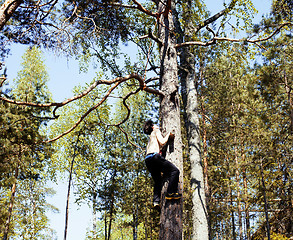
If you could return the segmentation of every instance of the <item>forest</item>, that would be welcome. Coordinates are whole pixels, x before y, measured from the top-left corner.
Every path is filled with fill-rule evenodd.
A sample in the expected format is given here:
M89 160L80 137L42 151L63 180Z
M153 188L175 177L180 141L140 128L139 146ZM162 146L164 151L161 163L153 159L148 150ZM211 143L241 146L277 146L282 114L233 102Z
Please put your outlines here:
M206 0L0 0L0 212L0 238L4 240L58 239L55 229L51 228L48 212L59 212L55 205L48 202L49 197L54 199L55 190L48 184L65 181L67 185L65 207L63 240L69 240L70 201L90 207L92 223L86 230L85 240L152 239L173 240L293 240L293 177L292 173L293 161L293 0L272 0L268 13L262 15L256 24L253 17L261 10L255 7L257 0L232 0L214 1L220 10L215 13L208 8ZM155 120L164 135L173 130L175 137L163 150L167 159L180 169L179 190L183 196L180 200L169 201L165 199L167 181L163 186L160 211L153 208L153 181L145 163L145 150L149 137L143 133L144 122L149 119ZM47 86L50 79L45 60L46 52L78 61L80 72L88 72L91 67L95 67L95 75L92 79L82 80L75 86L70 97L57 102ZM21 61L21 68L14 79L10 79L6 71L15 71L4 64L15 46L27 46ZM130 46L134 50L127 53L125 46Z

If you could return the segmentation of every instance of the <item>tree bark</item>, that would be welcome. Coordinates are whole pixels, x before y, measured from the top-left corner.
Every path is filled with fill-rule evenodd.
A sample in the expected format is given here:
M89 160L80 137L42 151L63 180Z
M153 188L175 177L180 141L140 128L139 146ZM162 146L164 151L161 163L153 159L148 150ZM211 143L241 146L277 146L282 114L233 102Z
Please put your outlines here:
M16 187L16 181L18 176L19 170L18 166L15 171L15 181L12 186L11 193L11 198L8 211L8 216L7 220L5 224L5 227L3 236L3 240L7 240L8 238L9 228L11 220L13 208L15 199Z
M238 217L239 235L239 239L242 240L243 240L243 235L242 218L242 213L241 200L240 183L240 173L239 169L238 154L236 148L235 151L235 160L236 168L235 173L236 177L237 195L237 203Z
M196 83L195 66L195 57L191 47L185 47L181 49L180 60L180 69L181 91L185 117L185 126L186 126L189 151L189 155L191 167L191 187L193 191L192 201L193 205L192 213L193 217L193 233L192 239L196 240L198 239L205 240L209 239L208 213L207 211L205 189L205 183L203 171L203 164L201 156L201 145L199 125L199 112L198 95ZM185 39L191 39L192 37L193 26L192 26L190 21L185 28ZM188 1L191 9L192 2ZM186 13L186 16L190 15L191 18L191 13ZM179 27L177 27L177 32L180 32ZM178 41L184 41L180 37ZM175 22L178 26L179 23Z
M293 95L292 86L289 85L286 73L284 70L285 89L286 93L287 93L289 106L289 112L290 122L290 126L289 128L290 134L293 134Z
M77 139L75 144L74 149L72 160L70 166L69 178L68 183L67 195L66 208L65 219L64 236L64 240L68 239L67 238L68 220L69 212L69 208L70 192L72 180L73 173L73 169L75 160L77 153L77 149L79 141L80 133L81 135L81 129L78 134Z
M206 200L204 182L203 167L203 163L201 157L201 144L199 126L199 122L198 95L195 82L194 61L194 57L192 53L187 51L181 56L186 58L180 62L185 62L189 69L184 78L181 78L182 90L182 96L185 113L186 116L185 121L187 132L188 143L191 168L191 185L193 192L192 200L193 206L193 239L209 239L208 226L208 216L206 204Z
M266 187L264 177L263 160L261 157L260 161L261 173L261 181L263 192L264 204L265 216L266 222L267 238L269 240L271 239L270 234L270 227L268 211L268 203L266 193Z
M177 55L176 48L175 50L176 38L174 32L174 28L172 12L168 10L173 6L173 1L170 0L166 1L162 1L158 2L158 12L164 14L161 14L158 25L158 29L159 37L163 43L163 45L160 50L160 57L161 61L160 72L160 87L165 96L161 98L160 107L160 112L161 126L163 134L172 131L175 133L175 139L168 144L165 154L166 159L170 161L177 166L180 171L180 177L178 189L181 193L183 188L183 167L182 144L180 118L180 105L178 93ZM183 204L182 198L179 200L165 200L166 186L162 190L162 205L160 219L160 230L159 239L169 240L179 240L183 239L183 226L182 222Z
M4 26L16 10L23 1L21 0L6 0L2 5L0 8L0 30L2 30Z
M246 239L249 240L251 239L250 232L250 221L249 206L248 193L247 178L246 171L244 168L243 173L243 178L244 190L244 194L245 200L244 198L245 206L245 216L246 232Z

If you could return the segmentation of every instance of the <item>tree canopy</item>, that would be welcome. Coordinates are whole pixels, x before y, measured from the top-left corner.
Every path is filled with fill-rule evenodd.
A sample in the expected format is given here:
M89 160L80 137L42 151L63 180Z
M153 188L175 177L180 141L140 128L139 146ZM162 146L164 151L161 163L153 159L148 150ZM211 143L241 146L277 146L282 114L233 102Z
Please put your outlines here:
M118 224L131 228L133 239L182 239L183 234L186 239L259 239L288 238L292 236L292 131L293 125L292 82L292 4L290 0L272 1L271 12L257 24L252 24L253 17L257 10L250 0L232 0L223 4L221 11L211 15L203 1L139 1L135 0L123 1L100 0L96 1L7 1L1 1L0 16L1 58L7 57L11 43L26 44L31 46L24 57L23 69L19 73L11 90L4 88L7 79L4 68L1 80L1 145L1 195L6 196L1 204L8 207L1 209L1 228L6 230L4 235L23 234L19 229L22 225L11 218L21 209L25 212L29 204L42 202L40 209L44 207L44 186L48 177L54 180L69 173L67 202L71 196L70 187L75 186L74 197L79 204L86 203L91 207L93 214L93 225L87 235L88 239L109 239L113 236L128 234L127 230L118 233ZM175 138L165 151L166 157L179 168L181 173L179 190L184 192L184 199L173 203L162 201L160 216L151 209L150 179L143 163L144 148L147 140L141 130L144 121L151 117L160 119L162 133L175 130ZM92 61L101 69L94 78L85 86L76 86L72 97L61 102L54 102L46 88L47 75L39 51L36 45L79 60L84 72ZM137 58L131 58L128 53L122 51L122 44L133 44L137 49ZM45 215L37 215L36 211L32 213L32 219L42 218L44 223ZM15 184L19 182L25 186L18 191ZM25 199L26 193L32 197L27 203ZM44 229L41 223L33 229ZM38 197L33 194L38 191L43 192ZM48 120L53 120L45 130ZM31 189L25 188L27 180ZM66 240L67 227L63 235Z

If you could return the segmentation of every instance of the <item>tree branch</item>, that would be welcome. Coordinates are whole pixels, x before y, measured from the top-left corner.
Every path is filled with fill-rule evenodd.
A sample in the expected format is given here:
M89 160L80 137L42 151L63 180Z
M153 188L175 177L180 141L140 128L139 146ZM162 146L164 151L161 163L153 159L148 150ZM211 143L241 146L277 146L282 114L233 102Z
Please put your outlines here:
M121 126L117 127L125 134L127 142L128 142L135 147L141 149L142 151L142 148L131 141L129 139L128 134Z
M167 4L165 10L163 14L165 18L167 18L169 13L171 10L171 0L167 0Z
M176 48L187 46L195 45L204 46L212 45L212 44L216 43L217 39L219 41L241 42L246 42L255 44L261 47L258 43L261 42L269 40L271 38L280 32L280 31L283 27L293 25L293 23L289 22L281 24L273 33L266 37L253 40L252 40L248 38L237 39L225 37L217 37L213 30L207 27L208 30L212 32L214 36L213 37L209 42L194 41L186 42L178 44L175 45Z
M114 86L110 88L106 95L103 97L101 101L94 106L87 110L87 112L80 117L71 128L54 138L46 141L44 142L47 143L52 142L57 140L62 137L66 135L75 129L83 120L84 119L94 110L98 108L108 97L113 90L121 83L119 82L117 82Z
M154 13L148 10L141 5L142 4L136 1L138 0L132 0L134 3L135 4L137 5L137 9L147 14L148 15L155 17L159 16L158 15L158 13Z
M273 33L266 37L253 40L249 39L250 38L237 39L222 37L214 37L215 40L225 41L236 42L241 42L256 43L266 41L268 40L280 32L281 29L286 26L293 25L293 23L289 22L281 24Z
M2 30L4 26L16 10L23 1L24 0L7 0L1 5L0 10L0 31Z
M133 78L138 80L140 85L140 89L145 91L151 93L164 96L163 92L159 90L154 89L147 87L145 83L143 78L136 73L132 73L132 74L127 75L124 77L118 77L112 80L99 80L94 83L88 87L88 89L82 92L82 93L67 99L62 102L45 103L41 103L23 102L10 99L0 96L0 100L13 104L20 105L35 107L50 107L54 106L59 108L71 102L81 98L85 96L93 90L97 86L101 84L110 85L118 82L119 83L126 81ZM1 83L5 82L3 80Z
M165 96L164 95L161 91L147 87L145 82L143 78L136 73L132 73L124 77L119 77L112 80L100 80L91 85L88 89L81 94L78 95L63 102L62 101L63 105L67 104L72 101L80 98L86 95L96 87L97 85L102 84L110 85L115 84L108 91L105 96L101 99L101 101L92 107L75 122L72 127L58 136L50 140L44 141L47 143L55 141L71 132L72 131L94 110L98 108L109 96L117 86L126 81L130 79L135 79L139 81L140 88L134 92L129 93L125 98L123 101L123 103L129 111L129 108L126 103L126 99L130 96L136 93L141 90L151 93ZM123 121L119 124L120 125L126 121L127 120ZM129 113L128 111L128 115L129 117Z
M224 9L211 17L207 19L202 23L200 24L196 27L196 31L195 31L196 33L200 30L205 27L209 24L213 22L214 22L225 14L231 11L232 9L235 5L237 1L238 0L232 0L227 8Z
M208 42L194 41L186 42L178 44L175 45L175 49L176 48L182 47L195 45L202 46L208 46L214 44L215 44L216 40L215 42L215 39L212 40Z
M159 44L160 47L163 46L163 42L157 37L154 35L151 29L152 28L149 28L148 33L148 37L149 37Z

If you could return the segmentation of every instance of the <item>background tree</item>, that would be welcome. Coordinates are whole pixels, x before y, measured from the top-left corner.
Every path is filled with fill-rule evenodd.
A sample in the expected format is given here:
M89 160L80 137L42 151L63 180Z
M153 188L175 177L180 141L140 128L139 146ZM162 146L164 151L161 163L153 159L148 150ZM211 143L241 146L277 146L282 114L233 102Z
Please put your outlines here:
M25 106L12 106L12 108L8 107L2 116L2 135L1 140L3 144L1 162L4 167L2 171L1 186L1 191L3 196L3 200L1 209L7 209L4 212L5 222L5 226L2 225L3 232L1 231L3 239L7 239L10 225L14 226L12 233L17 234L16 218L13 216L18 212L26 212L20 216L24 217L20 223L28 217L34 218L34 221L29 221L27 227L31 225L33 235L25 237L35 237L47 227L46 219L44 209L52 207L46 205L42 196L45 196L44 185L47 178L44 172L46 163L50 156L50 145L39 144L35 146L35 142L44 140L43 126L47 122L45 115L48 109L32 109ZM23 58L22 69L19 73L15 81L15 88L9 93L16 100L23 101L46 102L51 100L46 84L48 77L47 73L44 67L40 50L35 47L27 50ZM39 191L43 193L44 195L31 195L30 204L33 204L37 214L28 213L32 209L22 205L23 197L33 191ZM30 189L24 184L16 184L23 181L29 183ZM23 235L20 230L18 234ZM5 107L4 103L1 107Z
M220 12L212 16L205 13L204 8L198 1L196 5L191 1L186 4L184 3L169 1L140 4L133 0L128 3L116 2L97 2L85 5L78 2L64 2L65 17L61 16L60 24L68 23L67 28L72 30L68 36L73 38L68 43L73 43L72 48L75 52L80 51L80 57L87 56L93 56L98 58L104 68L108 67L113 75L106 80L99 79L81 94L60 103L41 104L17 102L15 103L39 107L56 106L53 114L56 119L56 109L80 98L85 96L100 84L110 85L101 101L89 108L73 123L71 127L51 140L56 140L78 128L81 122L101 105L107 97L114 93L120 84L129 83L133 84L132 79L135 79L137 93L142 90L160 95L161 108L160 113L163 132L175 128L176 133L175 144L178 148L168 148L167 159L171 158L178 165L182 173L183 168L180 130L180 114L178 88L177 65L177 50L187 46L203 46L207 47L222 41L250 43L260 46L261 42L270 39L278 33L292 24L288 18L282 17L273 21L265 21L249 33L248 37L236 39L233 35L240 30L246 30L252 27L248 20L255 10L249 1L232 1ZM154 82L151 74L143 77L145 66L138 63L131 64L127 58L125 65L129 68L117 68L116 61L118 56L123 56L116 45L120 39L124 42L128 41L143 42L139 45L154 73L159 76L160 91L150 87ZM166 229L175 229L177 239L182 238L182 227L181 222L182 202L166 206L163 202L162 220L172 212L178 212L178 218L171 222L172 226L166 226L164 219L161 226L161 235L174 237L173 233L165 232ZM240 185L241 174L240 176L241 165L239 156L243 151L243 147L239 146L237 137L243 135L234 127L229 129L229 134L234 140L234 149L230 149L228 159L233 159L236 164L235 168L228 172L228 179L233 179L235 173L236 184ZM185 96L183 91L182 98L187 106L189 101L196 98L197 92L192 89L197 86L192 79L194 75L194 65L192 53L192 48L184 52L186 56L190 56L190 60L181 58L182 67L189 67L187 76L181 75L182 86L190 87L193 91L191 96ZM191 108L185 108L190 125L186 127L189 140L195 140L189 142L190 152L194 146L199 146L198 116L187 113L198 106L191 101ZM230 92L236 95L230 100L231 106L227 107L232 116L227 123L240 124L240 120L235 117L239 110L246 109L241 105L240 94L233 90L235 82L231 82ZM110 8L116 16L112 18L116 28L111 31L113 38L104 38L101 27L109 25L98 10ZM234 189L227 185L233 206L233 190L237 195L236 207L239 221L237 226L241 231L241 192L238 186ZM201 160L198 148L189 156L196 165L191 165L192 171L196 172L195 167L200 167ZM152 44L147 48L147 37L157 43L160 59L150 56L157 53L152 51ZM207 223L194 229L194 238L203 227L207 236ZM204 204L199 204L199 198L195 198L194 205L200 205L201 216L204 216ZM203 181L202 173L200 176L192 176L195 185ZM233 25L232 37L228 35L225 26ZM229 77L235 80L237 84L242 84L237 75L237 70L234 78L234 73ZM183 20L184 16L188 16L188 21L194 23L194 29ZM88 34L89 30L100 33L93 38ZM281 16L289 16L287 8L279 6L285 14ZM236 15L236 23L229 22L229 17ZM105 40L111 39L114 44L110 45ZM123 27L126 22L128 27L128 33ZM231 52L223 50L218 52L231 54ZM148 33L145 26L152 26ZM202 12L205 18L201 18L198 12ZM180 31L180 23L185 31ZM8 102L13 102L6 98L1 97ZM156 71L160 65L160 74ZM130 68L134 73L128 74ZM185 11L192 8L196 11ZM123 121L116 126L122 126ZM248 51L244 46L243 51ZM125 120L129 117L127 113ZM193 129L188 127L194 125ZM86 32L86 37L82 34ZM199 169L199 174L203 171Z

